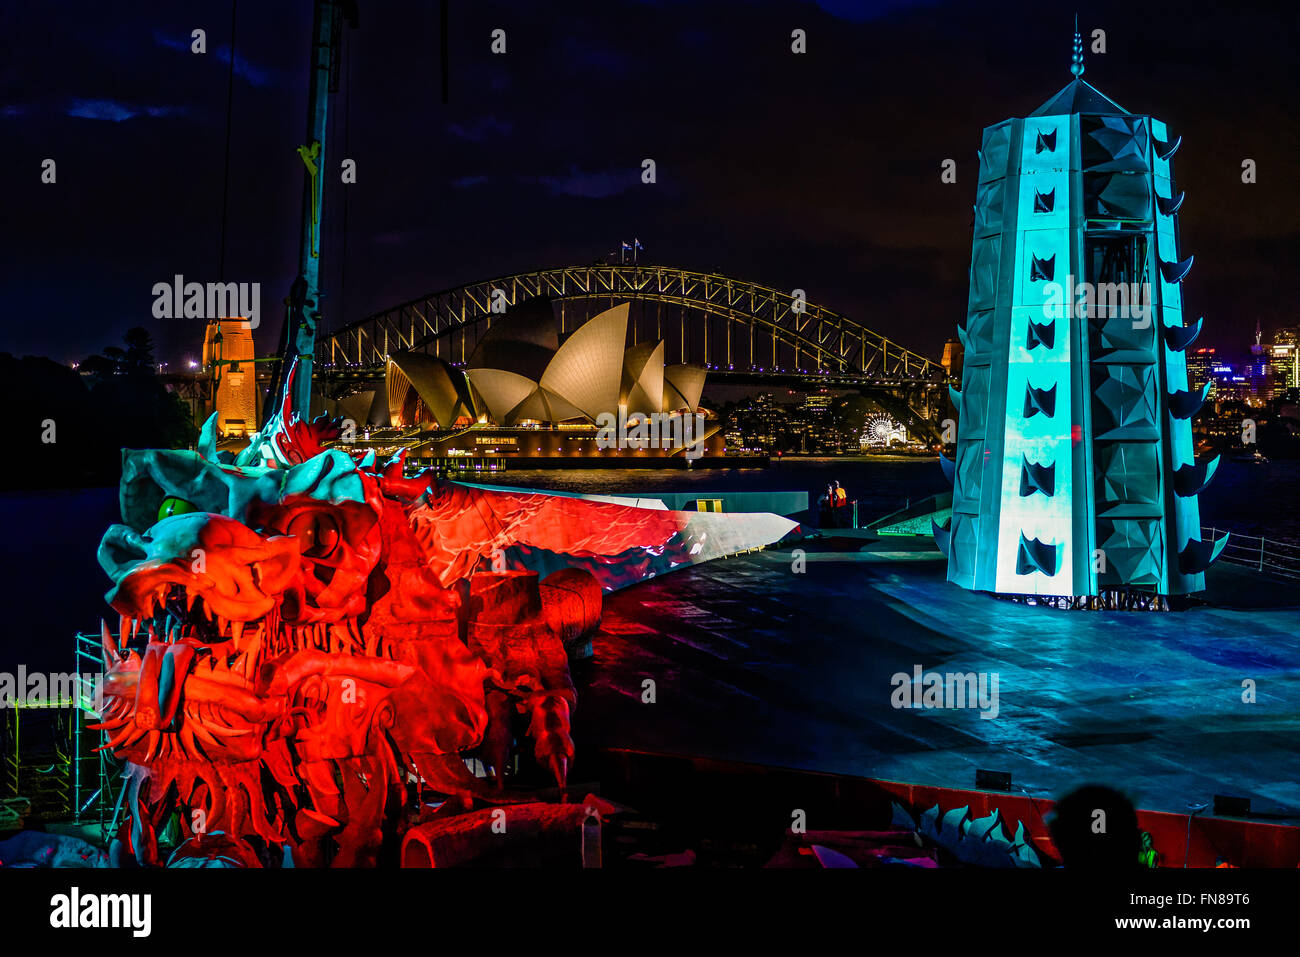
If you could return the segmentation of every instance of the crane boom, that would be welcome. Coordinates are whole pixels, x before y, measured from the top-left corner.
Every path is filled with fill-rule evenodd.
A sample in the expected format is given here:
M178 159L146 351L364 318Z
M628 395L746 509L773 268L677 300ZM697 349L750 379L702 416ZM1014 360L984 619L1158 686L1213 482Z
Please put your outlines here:
M283 407L280 399L289 370L297 359L298 368L291 384L290 410L305 418L310 417L316 333L321 316L320 304L321 242L324 208L324 182L327 154L326 134L329 99L334 87L335 59L341 36L342 20L345 16L352 27L357 26L357 8L354 0L315 0L313 19L306 143L296 148L305 172L300 239L299 272L290 289L279 351L279 361L264 408L266 414Z

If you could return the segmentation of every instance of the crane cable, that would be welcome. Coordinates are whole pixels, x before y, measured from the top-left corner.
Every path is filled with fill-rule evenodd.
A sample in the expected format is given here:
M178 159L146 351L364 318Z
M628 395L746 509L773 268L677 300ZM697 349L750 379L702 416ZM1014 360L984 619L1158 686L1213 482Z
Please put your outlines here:
M237 0L232 0L230 45L226 115L226 130L220 238L220 252L218 278L224 284L227 238L229 183L233 103L233 93L236 49L235 44L235 35L237 11Z
M346 183L341 186L342 216L330 219L326 224L329 245L334 249L339 249L336 268L333 264L335 257L331 255L327 260L331 272L337 268L337 297L331 310L321 310L318 334L323 335L330 324L327 320L327 315L341 315L345 313L346 296L349 195ZM327 119L329 125L328 142L339 143L336 133L342 124L341 156L346 159L350 157L350 112L352 61L351 46L345 31L338 34L337 43L343 48L335 54L344 57L342 72L344 86L343 109L341 118L334 109L328 112ZM323 168L325 163L323 156L320 162ZM327 179L324 188L330 187ZM340 188L336 182L335 189Z
M350 152L350 109L352 82L352 58L350 38L344 30L339 39L343 47L342 54L344 61L343 69L344 77L343 130L342 141L344 158L353 158ZM339 294L336 306L336 315L344 314L346 306L347 255L348 237L349 189L345 183L342 189L342 214L340 226L339 285Z

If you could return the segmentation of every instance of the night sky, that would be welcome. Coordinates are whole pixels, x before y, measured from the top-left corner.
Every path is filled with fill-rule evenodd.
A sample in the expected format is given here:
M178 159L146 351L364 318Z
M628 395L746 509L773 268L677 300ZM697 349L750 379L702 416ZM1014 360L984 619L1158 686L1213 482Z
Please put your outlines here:
M638 237L649 261L717 272L807 294L914 349L936 356L965 310L980 129L1032 110L1067 83L1074 4L849 2L450 2L450 102L441 103L438 2L360 2L361 27L344 38L343 89L333 102L325 242L326 329L432 291L527 269L586 263ZM231 12L230 2L9 4L0 21L0 152L5 188L0 279L4 316L0 350L72 361L114 343L134 324L151 329L161 358L176 364L199 351L201 320L154 320L152 286L178 273L195 282L218 280ZM1132 112L1154 114L1185 138L1174 169L1188 198L1181 212L1183 251L1197 257L1184 291L1187 313L1206 316L1205 344L1242 349L1259 318L1266 330L1299 321L1291 296L1300 209L1296 183L1295 52L1299 44L1296 5L1136 1L1080 8L1080 32L1106 29L1108 53L1086 53L1086 79ZM226 279L263 284L259 354L274 351L285 296L296 269L303 170L294 148L305 140L310 1L244 2L238 5ZM357 160L357 185L337 183L343 157ZM956 185L940 182L940 164L949 156L959 163ZM490 54L490 32L507 30L507 55ZM189 52L194 27L207 30L207 55ZM641 160L656 159L658 183L641 184ZM789 51L793 28L807 31L808 54ZM57 184L41 184L41 160L57 160ZM1241 161L1258 163L1258 184L1241 184Z

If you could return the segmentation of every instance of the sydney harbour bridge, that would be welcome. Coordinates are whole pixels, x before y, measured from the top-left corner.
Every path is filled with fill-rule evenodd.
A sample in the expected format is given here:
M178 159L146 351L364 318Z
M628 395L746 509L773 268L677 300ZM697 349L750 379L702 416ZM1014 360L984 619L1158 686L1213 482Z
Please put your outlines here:
M598 264L537 270L480 281L422 296L321 335L317 341L316 376L325 393L337 396L365 382L383 379L388 354L422 351L458 365L467 361L479 339L493 323L510 321L511 307L533 297L548 296L555 306L562 335L573 331L595 313L622 302L630 302L629 332L634 342L664 340L666 361L705 365L711 381L808 389L821 386L854 389L901 413L907 411L934 426L942 416L946 398L945 371L938 361L903 347L842 314L790 292L717 274L659 265Z

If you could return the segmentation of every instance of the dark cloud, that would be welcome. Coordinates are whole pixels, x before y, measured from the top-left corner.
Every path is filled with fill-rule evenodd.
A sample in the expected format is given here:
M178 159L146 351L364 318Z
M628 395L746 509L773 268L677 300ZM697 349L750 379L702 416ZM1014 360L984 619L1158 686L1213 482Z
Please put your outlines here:
M116 100L74 98L66 110L68 116L78 118L120 122L139 117L149 117L156 118L183 115L189 111L185 107L140 105L124 103Z
M856 23L864 23L879 19L892 13L912 8L940 5L939 0L928 2L917 2L917 0L815 0L816 6L832 16Z
M591 199L598 199L616 196L640 184L640 169L633 170L625 167L596 171L583 171L572 167L567 173L555 176L529 177L521 178L525 182L538 182L548 187L553 193Z
M269 86L275 77L273 71L261 68L249 62L247 58L235 53L235 62L234 69L236 76L256 87ZM192 48L194 41L193 35L176 36L157 31L153 34L154 42L164 47L192 55ZM228 43L213 50L212 54L219 62L227 65L231 64L232 50Z
M468 124L453 123L448 126L448 132L461 139L476 143L481 143L494 138L499 138L508 136L512 129L512 124L490 116L484 116Z
M590 260L639 235L653 261L728 274L807 294L912 348L936 355L965 309L976 152L983 127L1033 109L1067 82L1073 10L1031 2L749 2L451 3L448 103L441 100L437 3L393 1L361 5L362 27L345 39L325 170L328 208L322 239L328 328L437 289L495 275ZM229 0L111 5L72 0L56 6L32 3L7 13L8 56L0 58L2 170L7 190L0 277L8 317L0 349L79 359L143 322L173 362L198 349L199 328L149 317L152 285L179 272L199 282L218 279L230 37ZM1154 113L1185 139L1175 169L1188 197L1181 214L1182 244L1197 262L1184 287L1188 312L1206 316L1205 342L1218 346L1248 343L1254 327L1294 322L1288 295L1300 238L1292 106L1297 9L1273 4L1102 0L1080 11L1083 32L1106 29L1107 53L1087 56L1087 79L1132 111ZM262 283L264 303L276 302L292 281L297 255L311 3L239 5L225 279ZM357 161L357 184L343 187L336 172L344 157ZM190 54L188 38L196 26L207 30L208 55ZM1248 156L1259 164L1257 185L1240 183L1240 162ZM279 316L267 304L263 350L271 350ZM40 163L57 159L58 185L40 184ZM508 30L508 54L490 53L492 29ZM808 54L789 52L794 27L808 31ZM940 163L957 160L957 184L940 182ZM641 183L641 161L656 160L658 182Z

